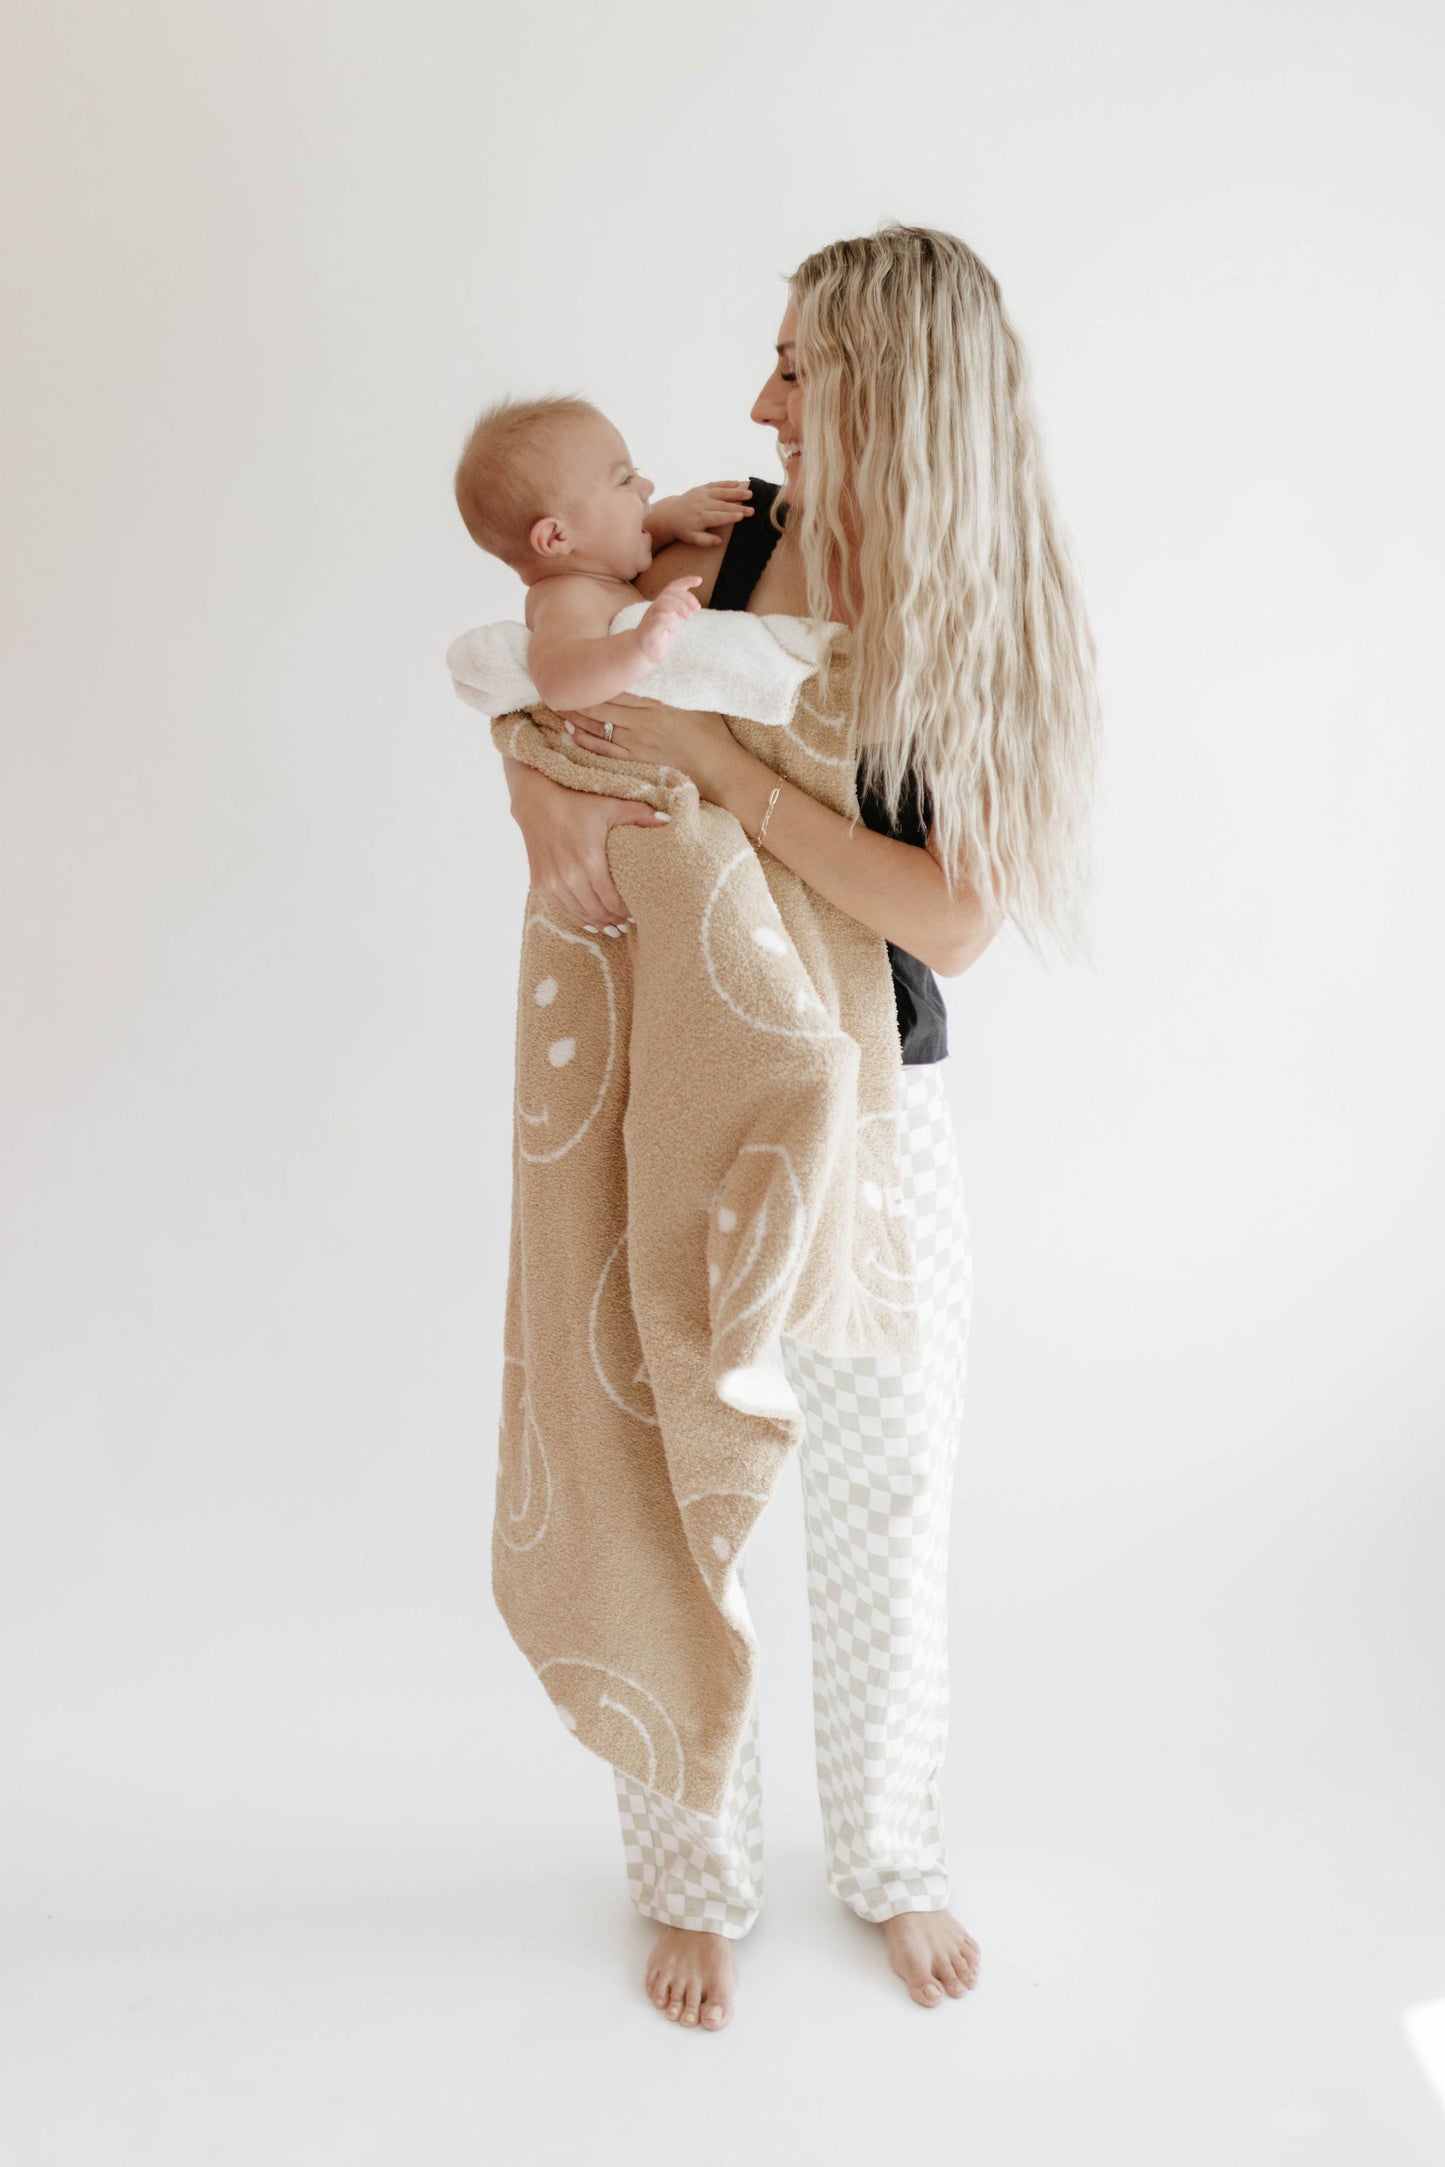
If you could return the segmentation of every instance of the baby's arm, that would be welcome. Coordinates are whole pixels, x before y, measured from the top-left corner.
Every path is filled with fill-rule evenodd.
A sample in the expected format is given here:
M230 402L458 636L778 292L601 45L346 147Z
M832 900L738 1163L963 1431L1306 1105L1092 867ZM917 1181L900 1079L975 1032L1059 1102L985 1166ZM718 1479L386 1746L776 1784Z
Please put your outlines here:
M731 526L752 513L749 483L742 481L722 481L700 486L681 495L660 499L649 506L643 522L656 550L678 540L701 547L718 547Z
M586 707L612 699L649 672L671 646L686 619L701 606L690 590L699 584L698 576L675 579L658 595L637 627L614 636L606 630L615 611L612 597L592 579L560 577L533 587L527 669L544 703L558 712Z

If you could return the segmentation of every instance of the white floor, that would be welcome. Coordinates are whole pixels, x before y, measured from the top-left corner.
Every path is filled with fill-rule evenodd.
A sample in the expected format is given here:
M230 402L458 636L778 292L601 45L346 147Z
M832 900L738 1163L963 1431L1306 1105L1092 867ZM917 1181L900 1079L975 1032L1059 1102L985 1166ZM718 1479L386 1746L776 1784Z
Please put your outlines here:
M1282 1560L1269 1664L1258 1653L1265 1618L1242 1580L1212 1625L1200 1617L1207 1529L1133 1622L1141 1579L1089 1541L1072 1633L1060 1627L1065 1552L1039 1530L1037 1587L958 1535L951 1816L960 1911L983 1945L982 1982L967 2002L921 2011L887 1972L881 1939L822 1888L812 1794L797 1494L787 1485L759 1530L754 1604L769 1661L762 1722L770 1840L765 1917L743 1945L739 2011L726 2034L679 2033L640 1992L651 1929L627 1907L606 1770L562 1731L494 1615L466 1543L422 1571L343 1556L302 1573L260 1552L192 1573L178 1541L138 1572L135 1552L92 1561L94 1612L112 1611L114 1630L54 1644L15 1674L6 1726L30 1772L10 1827L0 2154L9 2167L283 2167L484 2160L535 2167L662 2155L716 2167L884 2160L903 2150L1001 2167L1441 2166L1445 2110L1407 2036L1407 2013L1445 1997L1445 1876L1422 1737L1364 1665L1347 1583L1310 1615Z

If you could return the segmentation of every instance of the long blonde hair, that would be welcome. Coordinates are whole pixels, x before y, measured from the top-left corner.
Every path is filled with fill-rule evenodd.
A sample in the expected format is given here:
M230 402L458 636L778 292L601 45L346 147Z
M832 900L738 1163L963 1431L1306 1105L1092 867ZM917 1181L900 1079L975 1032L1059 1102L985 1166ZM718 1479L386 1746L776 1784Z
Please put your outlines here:
M966 878L998 921L1011 920L1036 956L1049 936L1067 957L1088 956L1089 835L1101 736L1091 632L1072 555L1045 482L1023 348L1005 314L996 278L959 238L932 229L891 225L874 234L835 243L806 258L789 282L797 303L796 368L804 386L802 450L807 486L795 517L813 616L836 617L838 595L848 598L856 655L850 723L863 774L896 814L911 769L923 781L932 805L934 847L952 892Z

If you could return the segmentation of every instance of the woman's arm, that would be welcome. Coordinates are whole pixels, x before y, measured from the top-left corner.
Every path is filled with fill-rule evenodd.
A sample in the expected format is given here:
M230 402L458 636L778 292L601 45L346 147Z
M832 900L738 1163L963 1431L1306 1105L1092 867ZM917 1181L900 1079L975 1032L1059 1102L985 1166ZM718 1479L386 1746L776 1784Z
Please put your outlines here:
M630 923L626 904L613 882L606 854L606 834L616 823L665 824L668 817L641 800L621 799L570 788L509 755L502 756L511 799L511 812L521 830L527 854L531 887L557 914L586 930L624 934Z
M951 898L930 842L927 848L882 835L831 810L738 745L728 734L731 753L720 746L707 795L733 813L751 839L768 816L763 846L828 900L944 977L960 976L982 955L998 930L998 921L990 918L976 889L962 881ZM769 796L776 786L779 794L768 814Z
M952 898L932 849L884 836L837 813L787 781L739 744L720 716L685 712L642 700L606 704L563 719L578 743L603 756L674 764L692 777L702 796L732 812L750 838L756 838L775 785L779 793L769 817L763 846L827 899L943 976L960 976L985 951L999 927L973 886L961 882ZM611 719L616 733L611 743L602 737L602 722Z
M710 604L723 553L716 545L702 546L679 540L659 549L652 562L633 582L639 593L649 600L657 596L668 583L682 576L696 575L699 583L694 591L699 604L705 607Z

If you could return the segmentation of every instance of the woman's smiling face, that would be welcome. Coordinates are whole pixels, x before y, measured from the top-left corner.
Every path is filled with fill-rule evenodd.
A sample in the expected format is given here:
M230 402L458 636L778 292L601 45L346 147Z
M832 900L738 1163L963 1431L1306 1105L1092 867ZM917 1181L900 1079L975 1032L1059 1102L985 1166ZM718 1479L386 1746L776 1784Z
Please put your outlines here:
M802 393L795 366L797 306L791 295L778 332L775 366L754 404L750 418L759 425L776 429L779 455L784 474L783 493L792 504L800 503L801 465Z

